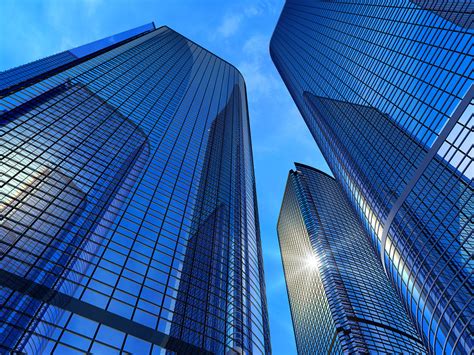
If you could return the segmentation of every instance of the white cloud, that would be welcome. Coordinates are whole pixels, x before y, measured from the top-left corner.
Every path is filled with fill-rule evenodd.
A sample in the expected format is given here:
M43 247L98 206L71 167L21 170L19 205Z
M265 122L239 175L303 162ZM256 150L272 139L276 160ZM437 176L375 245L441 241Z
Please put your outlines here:
M218 34L225 38L229 37L235 34L238 30L240 26L242 19L243 18L239 15L231 15L225 17L221 24L217 29Z
M60 0L49 0L44 2L43 6L44 12L44 16L46 16L49 27L57 33L56 38L61 45L61 50L66 50L78 45L90 42L100 38L101 34L100 27L100 21L97 21L97 17L100 12L100 6L102 6L102 0L83 0L75 2L71 2ZM78 24L83 24L87 24L86 31L81 31L79 37L77 30Z
M238 66L244 76L248 90L251 94L248 99L252 101L257 101L263 96L271 95L272 91L278 84L278 79L267 69L268 61L268 55L267 51L269 39L268 37L260 34L256 34L247 39L242 48L242 52L244 56L245 60L241 62Z
M249 6L244 9L244 13L247 17L251 17L256 16L262 14L262 9L258 7L252 5L250 6Z
M245 7L238 10L235 10L231 13L228 12L224 17L221 22L217 29L217 33L220 37L227 38L233 36L241 28L242 22L250 18L257 16L262 15L264 12L261 6L250 5Z
M268 37L261 34L256 34L251 37L244 43L243 50L246 54L254 56L259 56L265 53L268 46Z
M84 10L87 15L87 16L92 17L96 15L99 5L101 5L102 1L103 0L84 0L83 4Z

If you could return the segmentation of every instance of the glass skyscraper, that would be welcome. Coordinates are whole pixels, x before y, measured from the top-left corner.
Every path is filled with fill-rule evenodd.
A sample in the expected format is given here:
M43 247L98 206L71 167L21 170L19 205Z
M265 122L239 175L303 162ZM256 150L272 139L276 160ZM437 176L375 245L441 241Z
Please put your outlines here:
M270 53L275 64L332 171L357 212L378 251L382 266L391 280L429 350L434 353L469 353L473 346L473 281L472 274L474 197L473 192L473 79L473 3L468 1L415 1L401 0L391 4L381 1L317 1L289 0L285 5L271 40Z
M278 233L298 351L301 354L386 353L425 353L426 350L404 308L385 274L366 233L338 183L332 177L311 167L296 163L296 171L291 170L288 179L278 222Z
M53 353L248 353L270 353L270 345L251 142L244 80L235 67L167 27L155 28L153 23L131 30L0 73L0 301L0 352Z

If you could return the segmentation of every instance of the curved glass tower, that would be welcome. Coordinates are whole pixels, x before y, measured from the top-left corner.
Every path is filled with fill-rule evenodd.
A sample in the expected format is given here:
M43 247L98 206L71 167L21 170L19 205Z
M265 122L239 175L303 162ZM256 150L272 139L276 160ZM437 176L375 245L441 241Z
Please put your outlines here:
M244 80L235 67L170 29L150 24L0 73L0 352L53 353L157 353L164 350L173 353L270 353L270 346L250 133Z
M383 270L368 237L341 188L335 179L311 167L296 163L296 169L289 174L278 223L278 233L298 351L302 354L385 353L425 353L426 350L413 325Z
M398 1L396 6L389 6L383 1L317 1L291 0L286 3L272 38L270 52L274 62L336 178L340 183L372 238L372 244L378 251L383 267L397 290L426 345L435 353L467 353L472 349L473 285L472 271L474 194L472 154L473 96L473 54L472 1Z

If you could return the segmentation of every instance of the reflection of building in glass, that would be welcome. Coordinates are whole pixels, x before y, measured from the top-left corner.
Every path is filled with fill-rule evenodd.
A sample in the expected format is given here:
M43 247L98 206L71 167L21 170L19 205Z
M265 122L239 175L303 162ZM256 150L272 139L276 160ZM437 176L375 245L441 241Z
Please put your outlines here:
M469 26L459 27L452 20L457 16L455 7L442 6L449 13L441 16L433 6L419 6L413 1L402 1L401 6L391 7L381 2L335 2L318 1L312 4L302 1L288 1L272 37L270 49L272 58L329 165L358 213L378 250L383 266L396 288L424 341L432 352L468 352L472 347L472 256L473 176L472 155L472 57L466 50L472 43L472 31Z
M19 195L13 197L1 211L2 219L0 230L2 236L1 253L3 271L17 275L53 288L64 274L74 255L82 243L81 236L70 233L78 219L84 211L84 207L87 203L84 193L77 188L70 178L60 172L45 168L30 179ZM12 348L23 336L25 330L34 323L42 303L34 298L26 297L19 292L2 288L1 292L2 302L2 319L6 318L12 326L2 334L2 344ZM9 279L7 275L1 284L9 286Z
M296 164L296 171L290 171L278 223L278 233L298 351L303 354L342 353L404 353L409 352L422 353L426 351L394 290L385 274L366 233L337 182L326 174L302 164Z
M192 220L191 231L192 235L188 242L173 321L178 325L171 327L171 335L185 338L186 342L201 346L205 339L204 334L200 334L200 329L205 329L208 336L220 341L213 346L211 342L206 348L217 354L225 353L225 341L226 333L240 340L251 339L251 323L242 315L238 322L228 324L226 317L234 308L241 309L244 304L249 304L254 301L250 294L241 294L238 289L247 289L250 285L242 285L245 273L253 272L240 261L240 255L247 248L235 235L244 227L240 221L241 200L232 192L231 180L242 182L241 169L237 163L243 147L240 143L240 121L237 103L242 101L238 86L234 86L226 104L211 123L204 159L201 179L197 194L196 206ZM193 331L187 330L180 325L183 321L191 326ZM178 343L175 351L186 352L187 348L181 348ZM242 344L236 345L242 349Z
M23 66L1 74L0 164L0 231L1 271L0 350L32 353L64 353L74 351L90 353L130 352L145 353L169 349L186 349L193 352L226 351L232 348L264 353L270 350L250 137L243 79L234 67L166 27L156 29L151 24ZM225 243L226 259L216 253L212 270L203 267L188 274L186 263L198 264L204 261L201 246L193 240L202 235L208 237L206 243ZM196 303L197 296L201 308L210 312L216 308L215 318L205 314L206 320L188 312ZM207 277L210 281L206 300L199 295L199 287ZM208 160L224 161L221 174ZM209 203L201 201L203 185ZM227 281L227 288L217 282L216 276ZM227 306L221 311L222 299ZM207 209L215 205L215 212Z
M2 286L9 286L2 289L2 299L6 299L2 309L2 316L11 326L3 332L1 344L10 348L22 347L29 338L29 329L34 329L42 317L53 323L58 320L56 314L44 314L45 308L40 300L23 295L10 284L18 276L31 282L30 288L37 284L58 290L63 285L63 293L72 294L76 287L66 287L69 277L79 284L82 278L78 273L85 270L88 262L102 242L101 235L110 225L114 210L120 208L124 197L128 192L147 158L149 148L142 130L83 86L66 82L8 112L2 116L6 142L14 138L15 130L6 130L9 126L36 110L42 109L36 116L41 121L31 138L17 145L12 154L6 153L2 160L2 173L12 177L12 183L3 188L0 229L2 236L0 243L2 253L0 263L3 274ZM68 110L67 119L62 119L54 105L61 101L61 110ZM87 102L87 116L78 104L82 102ZM112 151L116 154L102 154L103 151ZM64 137L59 137L59 132L65 132Z
M418 5L423 9L429 10L434 12L441 17L459 26L470 29L474 29L474 22L472 16L473 11L474 13L474 3L469 0L410 0L414 3Z

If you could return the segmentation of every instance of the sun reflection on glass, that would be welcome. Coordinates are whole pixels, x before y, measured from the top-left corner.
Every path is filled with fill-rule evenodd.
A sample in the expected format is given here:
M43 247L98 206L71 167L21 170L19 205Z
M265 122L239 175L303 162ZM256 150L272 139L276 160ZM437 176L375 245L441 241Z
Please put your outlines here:
M312 270L316 270L319 268L320 264L320 262L316 255L312 254L310 255L308 255L305 259L305 263L307 268Z

